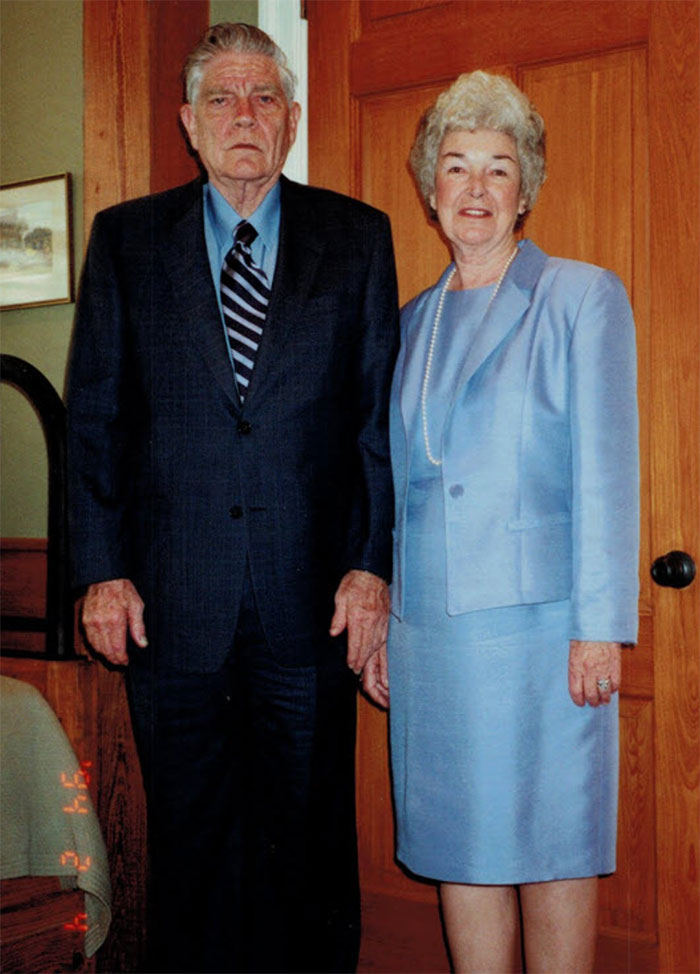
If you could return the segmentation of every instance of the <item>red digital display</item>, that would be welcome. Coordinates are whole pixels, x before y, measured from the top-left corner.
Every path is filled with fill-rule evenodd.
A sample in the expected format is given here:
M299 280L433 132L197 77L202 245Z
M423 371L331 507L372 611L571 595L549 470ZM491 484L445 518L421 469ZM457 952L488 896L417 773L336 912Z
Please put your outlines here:
M81 762L80 769L71 776L61 773L61 782L64 788L74 790L76 793L71 796L73 800L71 804L63 807L64 812L69 813L88 814L87 801L87 791L90 780L89 768L92 767L92 762Z
M91 862L91 856L86 856L84 862L82 862L78 854L71 850L69 850L61 854L60 861L61 865L73 865L78 872L85 872L90 868Z
M80 913L75 915L72 921L64 924L64 929L77 932L87 932L88 928L87 919L87 913Z
M88 814L90 810L88 806L88 787L90 783L92 762L83 760L80 764L80 769L71 775L62 772L60 778L62 786L69 791L70 804L64 805L62 810L67 814ZM88 871L91 865L91 857L86 855L83 860L75 850L65 850L60 856L60 866L70 865L79 873L84 873ZM75 932L88 932L87 913L80 913L75 915L71 921L64 924L64 929Z

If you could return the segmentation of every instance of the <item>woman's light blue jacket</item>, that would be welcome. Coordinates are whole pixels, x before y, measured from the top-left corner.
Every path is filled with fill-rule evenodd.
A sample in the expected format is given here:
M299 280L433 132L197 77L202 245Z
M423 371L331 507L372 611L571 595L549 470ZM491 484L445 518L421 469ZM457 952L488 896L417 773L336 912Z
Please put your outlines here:
M440 450L445 513L444 542L448 584L446 608L449 615L502 606L571 599L570 639L635 642L637 632L639 520L638 431L634 321L624 287L616 274L586 263L549 257L530 241L524 241L470 349L449 407ZM401 402L418 403L427 343L447 269L436 285L417 296L402 310L402 340L391 396L391 443L396 503L392 611L402 617L410 420L403 412Z

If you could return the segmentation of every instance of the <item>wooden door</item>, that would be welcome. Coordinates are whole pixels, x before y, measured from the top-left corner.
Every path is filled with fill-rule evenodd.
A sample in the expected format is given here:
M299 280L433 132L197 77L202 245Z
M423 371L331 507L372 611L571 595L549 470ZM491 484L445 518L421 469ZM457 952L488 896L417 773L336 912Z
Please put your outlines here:
M421 112L457 74L479 68L509 74L533 99L547 122L549 176L525 233L551 254L591 261L614 269L623 279L634 306L638 330L643 482L640 645L624 655L624 688L621 697L621 785L618 872L601 883L599 971L698 971L698 649L700 584L679 591L653 586L648 572L652 559L672 549L683 549L700 558L699 530L698 371L698 1L474 0L309 0L310 77L309 104L311 182L352 194L386 210L392 218L402 302L435 280L450 257L421 206L407 167L408 153ZM363 970L447 971L433 886L409 878L394 864L385 716L362 700L358 746L358 802L364 913Z

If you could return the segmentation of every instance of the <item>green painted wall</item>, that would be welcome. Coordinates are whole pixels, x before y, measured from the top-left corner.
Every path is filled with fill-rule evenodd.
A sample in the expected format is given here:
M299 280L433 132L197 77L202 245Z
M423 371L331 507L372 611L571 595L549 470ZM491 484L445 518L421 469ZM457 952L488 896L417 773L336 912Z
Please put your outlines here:
M73 182L74 266L78 270L82 252L82 125L83 103L82 78L82 0L0 0L0 182L4 183L70 171ZM2 437L1 452L0 536L46 537L47 467L44 440L39 421L23 395L5 383L0 386L1 429ZM1 351L26 359L42 371L61 395L64 389L66 363L75 306L71 304L8 311L0 313Z
M71 172L73 185L74 267L77 287L83 251L82 225L83 131L82 0L0 0L0 180L2 184L63 172ZM3 382L0 386L0 537L45 537L47 532L47 466L45 444L39 420L23 395ZM74 312L73 304L13 310L0 313L0 337L2 351L25 359L37 367L63 396ZM228 20L257 23L257 0L210 0L210 23Z
M257 25L258 0L210 0L210 24L228 21L233 22L242 22ZM285 0L285 2L297 2L297 0Z

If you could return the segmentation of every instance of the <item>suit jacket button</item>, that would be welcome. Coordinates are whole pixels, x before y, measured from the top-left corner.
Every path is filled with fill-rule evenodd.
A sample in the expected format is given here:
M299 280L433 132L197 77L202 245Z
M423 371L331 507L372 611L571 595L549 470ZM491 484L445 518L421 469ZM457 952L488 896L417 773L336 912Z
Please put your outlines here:
M246 420L240 420L237 425L237 431L242 434L248 434L252 431L252 427L250 423Z
M243 515L243 511L242 507L238 505L233 505L229 510L230 517L233 519L240 519Z

